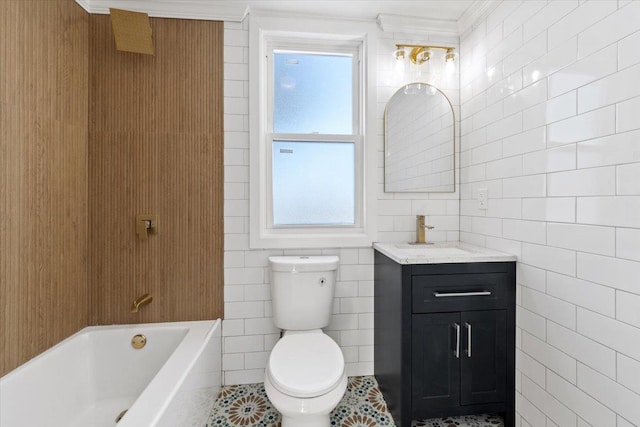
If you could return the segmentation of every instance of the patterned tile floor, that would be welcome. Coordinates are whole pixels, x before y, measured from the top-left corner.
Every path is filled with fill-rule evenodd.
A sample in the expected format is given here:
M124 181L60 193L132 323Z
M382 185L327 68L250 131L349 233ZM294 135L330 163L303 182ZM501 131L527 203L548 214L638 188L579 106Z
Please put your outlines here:
M503 423L501 417L492 415L480 414L481 415L461 416L456 417L436 418L419 421L415 421L412 423L412 427L503 427Z
M263 384L250 384L246 385L233 385L223 387L214 405L206 427L229 427L244 426L279 427L281 422L281 416L268 400ZM363 376L361 377L350 377L345 395L340 403L331 414L331 426L340 427L371 427L382 426L395 427L394 423L376 381L373 376ZM484 415L480 416L439 418L415 422L411 426L420 427L502 427L500 418Z

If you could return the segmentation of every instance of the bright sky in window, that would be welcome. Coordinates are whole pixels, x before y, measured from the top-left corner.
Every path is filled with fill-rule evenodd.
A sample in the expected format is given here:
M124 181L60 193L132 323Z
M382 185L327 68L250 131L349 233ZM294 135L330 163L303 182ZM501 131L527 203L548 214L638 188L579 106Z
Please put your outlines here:
M273 225L353 225L355 220L355 175L354 171L355 157L355 148L353 143L328 142L308 142L273 141Z
M351 55L334 55L291 53L274 53L274 133L353 134L353 85L352 81L353 59Z

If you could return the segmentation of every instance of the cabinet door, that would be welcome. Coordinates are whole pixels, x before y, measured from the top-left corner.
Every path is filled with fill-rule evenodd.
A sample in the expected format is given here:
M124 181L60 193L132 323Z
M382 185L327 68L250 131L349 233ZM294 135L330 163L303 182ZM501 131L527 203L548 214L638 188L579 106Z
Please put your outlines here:
M506 333L506 310L489 310L485 311L461 312L462 340L462 348L460 356L461 371L460 400L461 405L466 405L499 402L505 401L507 362Z
M412 415L417 418L424 410L434 411L442 408L457 407L459 402L460 368L461 346L460 313L436 313L412 315L412 408Z

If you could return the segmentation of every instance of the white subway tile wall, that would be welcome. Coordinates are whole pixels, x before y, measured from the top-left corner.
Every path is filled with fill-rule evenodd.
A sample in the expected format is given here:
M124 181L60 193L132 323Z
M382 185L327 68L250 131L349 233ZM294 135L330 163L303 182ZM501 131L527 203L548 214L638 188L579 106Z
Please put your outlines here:
M509 247L518 255L517 366L517 426L640 426L640 219L640 1L551 1L505 1L461 38L461 193L460 208L461 240L497 249ZM478 210L477 190L488 188L489 202L488 210Z
M279 337L279 330L272 324L268 261L270 255L295 255L306 254L339 255L340 263L332 321L326 331L343 349L348 375L373 375L373 250L369 248L332 248L313 250L290 249L284 250L249 250L249 91L248 70L249 56L248 17L243 23L225 23L224 73L225 107L224 121L225 147L225 318L223 322L223 358L224 384L256 383L264 381L264 368L269 354ZM411 73L398 73L392 54L396 43L427 43L459 46L450 40L406 34L392 34L379 32L378 37L378 88L377 107L378 133L368 137L366 143L376 145L378 152L378 241L409 241L415 239L415 214L426 214L428 223L435 226L427 238L434 241L459 241L459 193L383 193L383 133L382 119L387 100L404 84L433 77L424 75L422 79ZM454 105L455 119L459 120L459 80L457 74L448 78L442 77L438 84ZM456 146L456 159L459 151L459 142ZM456 122L456 134L460 133ZM459 175L455 179L459 186Z

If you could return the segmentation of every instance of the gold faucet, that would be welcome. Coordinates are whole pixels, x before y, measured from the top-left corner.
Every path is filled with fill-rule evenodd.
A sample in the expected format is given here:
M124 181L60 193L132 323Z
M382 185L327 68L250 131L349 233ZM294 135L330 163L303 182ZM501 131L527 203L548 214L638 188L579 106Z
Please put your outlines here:
M425 225L425 215L416 215L417 229L417 237L416 244L431 244L426 242L426 229L430 230L435 227L429 225Z
M131 309L131 313L135 313L139 311L140 307L147 305L151 303L153 299L153 297L147 293L141 296L132 302Z

